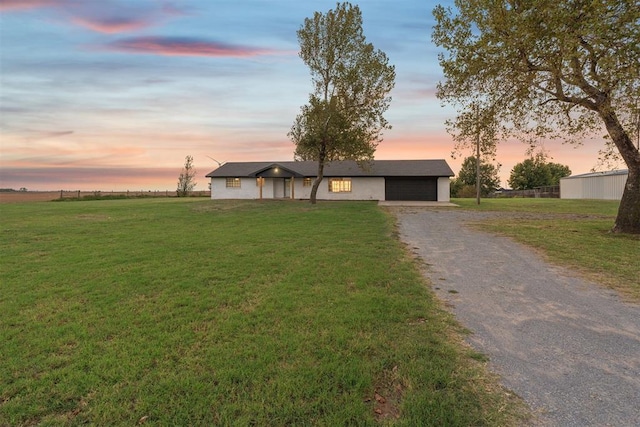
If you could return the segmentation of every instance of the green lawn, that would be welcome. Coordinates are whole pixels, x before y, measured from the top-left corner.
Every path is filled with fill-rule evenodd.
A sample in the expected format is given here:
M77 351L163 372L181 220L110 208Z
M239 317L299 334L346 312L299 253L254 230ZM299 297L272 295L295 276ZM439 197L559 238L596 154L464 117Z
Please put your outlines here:
M414 263L394 235L393 220L371 203L244 202L217 202L199 199L147 199L0 205L1 292L0 301L0 425L192 425L282 426L287 425L419 425L450 426L513 425L523 410L520 402L500 388L483 367L483 357L461 344L461 329L435 301Z
M569 267L583 274L587 278L616 290L623 296L633 301L640 301L640 236L613 234L609 232L614 222L617 213L619 201L518 198L483 199L479 207L473 199L458 199L452 200L466 209L501 212L505 214L481 223L481 227L486 230L510 236L523 243L541 250L550 262Z

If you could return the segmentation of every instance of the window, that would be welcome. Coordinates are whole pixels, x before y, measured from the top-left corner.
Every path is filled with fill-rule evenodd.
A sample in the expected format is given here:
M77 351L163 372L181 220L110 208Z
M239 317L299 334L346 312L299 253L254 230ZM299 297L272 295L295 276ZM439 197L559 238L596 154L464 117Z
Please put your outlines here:
M313 181L312 178L305 177L304 179L303 177L303 187L309 187L311 186Z
M329 180L329 192L335 193L344 192L351 192L351 178L333 178Z
M234 178L226 178L226 187L229 188L240 188L241 186L241 182L240 178L236 178L238 177Z

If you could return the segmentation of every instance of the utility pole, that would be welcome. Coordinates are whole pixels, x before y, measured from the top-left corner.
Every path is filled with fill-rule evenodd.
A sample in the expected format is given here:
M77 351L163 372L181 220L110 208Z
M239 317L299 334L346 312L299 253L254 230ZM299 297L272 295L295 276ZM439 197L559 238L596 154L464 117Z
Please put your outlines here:
M480 134L481 130L479 121L480 119L477 106L474 106L475 113L477 122L476 126L476 201L477 205L480 205L481 184L480 167Z
M480 205L481 183L480 164L480 136L478 131L476 138L476 201L477 205Z

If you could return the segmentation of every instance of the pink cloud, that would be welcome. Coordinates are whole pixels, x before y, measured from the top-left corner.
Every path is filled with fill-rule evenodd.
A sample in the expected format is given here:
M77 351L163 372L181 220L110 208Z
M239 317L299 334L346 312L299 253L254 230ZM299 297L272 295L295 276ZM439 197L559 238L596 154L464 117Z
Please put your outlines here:
M71 19L74 24L100 33L111 34L133 31L151 26L154 23L145 19L123 18L97 19L82 17L75 17Z
M0 11L26 11L44 8L52 8L57 9L57 15L59 19L67 20L73 24L97 32L111 34L134 31L160 23L169 17L182 16L186 14L181 8L170 3L164 2L153 4L127 2L123 3L116 0L102 0L98 1L80 0L0 0Z
M171 56L195 56L218 57L232 57L239 58L273 54L278 53L277 51L241 46L235 46L217 42L195 39L172 37L140 37L120 40L109 44L107 49L127 53L140 53Z
M64 0L0 0L0 11L9 11L24 10L56 6L60 6L67 2Z

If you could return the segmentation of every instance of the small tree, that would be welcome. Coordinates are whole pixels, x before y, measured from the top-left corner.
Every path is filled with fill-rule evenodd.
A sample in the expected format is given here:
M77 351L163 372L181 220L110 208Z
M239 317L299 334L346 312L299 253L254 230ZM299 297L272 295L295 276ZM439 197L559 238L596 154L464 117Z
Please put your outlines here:
M459 190L451 194L455 197L463 197L462 189L465 196L469 193L464 187L476 187L477 179L477 165L475 156L468 156L463 162L457 177L452 185L452 189ZM500 165L496 166L490 163L487 163L481 160L480 165L480 194L485 197L495 191L500 187L500 180L498 174Z
M312 18L307 18L297 34L300 45L300 56L311 71L314 92L310 95L309 104L302 107L288 135L296 146L295 155L296 160L313 160L318 162L317 176L312 185L310 200L314 205L326 163L338 160L354 160L362 162L372 160L377 145L382 139L382 130L391 128L383 116L392 99L388 95L394 85L395 75L394 67L388 64L388 59L384 52L374 49L373 44L367 43L362 28L362 16L359 8L348 3L338 3L335 9L324 14L316 12Z
M197 183L194 180L196 175L196 171L193 164L193 158L190 154L185 157L185 163L179 177L177 185L177 196L182 197L187 196L195 187Z

